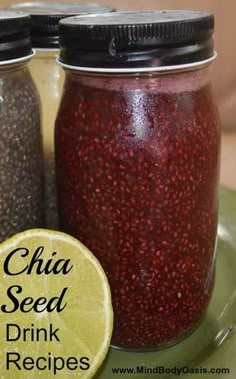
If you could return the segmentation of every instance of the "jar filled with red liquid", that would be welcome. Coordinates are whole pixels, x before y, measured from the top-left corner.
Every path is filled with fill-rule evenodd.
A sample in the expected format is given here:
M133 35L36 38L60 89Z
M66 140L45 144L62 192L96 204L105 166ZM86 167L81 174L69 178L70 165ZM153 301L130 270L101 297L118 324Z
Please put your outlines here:
M61 51L59 61L65 69L66 76L63 95L56 123L55 141L57 178L61 229L81 240L96 256L102 264L107 274L112 292L115 321L112 345L117 347L129 349L151 349L171 345L183 339L197 327L205 315L211 296L214 283L216 235L217 231L219 171L220 157L220 124L209 75L209 66L215 57L212 37L214 28L214 17L209 13L186 11L144 11L74 17L60 22L60 39Z

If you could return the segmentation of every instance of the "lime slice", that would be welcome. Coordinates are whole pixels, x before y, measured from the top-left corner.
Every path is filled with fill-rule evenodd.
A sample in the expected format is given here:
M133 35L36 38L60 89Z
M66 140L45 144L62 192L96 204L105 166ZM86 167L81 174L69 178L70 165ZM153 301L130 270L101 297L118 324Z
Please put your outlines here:
M9 378L63 378L92 378L107 354L110 343L113 324L113 315L109 285L105 274L99 262L85 246L75 239L63 233L40 229L35 229L18 234L0 245L0 339L1 343L0 356L0 379Z

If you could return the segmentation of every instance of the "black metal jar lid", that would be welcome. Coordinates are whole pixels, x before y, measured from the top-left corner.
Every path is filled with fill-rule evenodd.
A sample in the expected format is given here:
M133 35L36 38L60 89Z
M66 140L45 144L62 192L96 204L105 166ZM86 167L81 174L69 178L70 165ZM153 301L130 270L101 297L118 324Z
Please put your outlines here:
M182 65L206 60L214 56L214 45L212 36L214 31L214 16L208 13L196 11L168 11L120 12L74 17L63 20L59 22L60 62L66 65L93 68L108 68L112 69L154 67Z
M58 24L61 19L68 17L90 13L94 13L99 14L99 13L113 11L112 8L95 3L83 3L71 2L65 3L27 2L16 3L9 6L8 9L15 9L29 13L31 15L32 25L32 29L31 33L32 37L32 43L34 48L59 48L59 37Z
M30 16L25 13L13 11L7 11L1 10L0 13L0 63L6 61L13 60L30 56L32 52L30 33Z

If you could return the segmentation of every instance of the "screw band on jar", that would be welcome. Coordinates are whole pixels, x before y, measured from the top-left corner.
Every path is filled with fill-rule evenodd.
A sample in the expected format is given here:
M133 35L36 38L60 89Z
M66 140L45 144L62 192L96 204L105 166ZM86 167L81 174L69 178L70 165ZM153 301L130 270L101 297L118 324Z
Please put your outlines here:
M28 14L21 12L2 10L0 13L0 62L15 60L29 56L32 54L32 49L30 33L30 17Z
M150 73L155 72L162 73L182 71L189 71L199 69L206 67L214 61L217 57L217 52L215 51L213 56L203 61L196 62L187 64L171 66L148 67L126 68L104 68L86 67L74 66L65 64L61 62L60 58L56 59L57 63L65 69L73 70L77 71L94 73L115 74L121 74Z
M59 26L60 62L72 66L96 68L121 69L164 67L189 64L206 60L214 56L214 43L212 38L214 29L214 15L205 12L183 11L153 11L135 12L131 11L72 17L60 21Z
M31 17L31 23L32 27L31 29L32 43L34 48L50 49L50 51L59 47L58 27L59 21L65 18L80 15L91 13L96 13L96 14L115 11L111 7L95 3L82 3L70 2L66 3L62 2L49 3L45 2L24 2L12 4L6 9L16 10L29 13Z
M3 61L0 61L0 67L4 66L17 64L20 63L24 63L31 60L34 56L35 56L36 52L35 50L32 50L31 54L30 54L26 56L14 59L7 60Z

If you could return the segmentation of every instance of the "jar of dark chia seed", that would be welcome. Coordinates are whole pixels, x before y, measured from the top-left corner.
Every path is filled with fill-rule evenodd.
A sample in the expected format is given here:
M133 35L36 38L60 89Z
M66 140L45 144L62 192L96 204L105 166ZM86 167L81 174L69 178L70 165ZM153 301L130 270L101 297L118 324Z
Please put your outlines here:
M55 178L54 151L54 125L62 90L64 78L64 73L60 66L56 64L56 58L59 52L59 39L58 24L60 20L66 17L79 14L107 12L112 9L106 6L93 3L78 3L74 2L62 3L29 2L11 4L9 8L26 12L31 15L32 25L32 43L36 53L29 66L33 79L38 89L41 98L43 122L42 123L45 173L45 217L46 215L45 225L48 229L58 229L58 219L57 202Z
M148 349L171 345L183 339L197 327L206 313L214 283L220 153L220 123L209 77L209 66L215 57L213 42L214 17L210 14L190 11L149 11L109 14L72 18L60 22L60 38L61 52L59 61L65 69L66 77L62 100L56 123L55 145L56 149L56 166L61 226L62 230L75 236L91 249L102 264L108 276L112 292L115 318L113 346L131 349Z
M40 125L40 105L39 96L28 69L28 64L33 55L31 46L30 31L30 16L22 12L0 11L0 136L0 242L16 233L30 228L43 227L43 169L42 145Z

